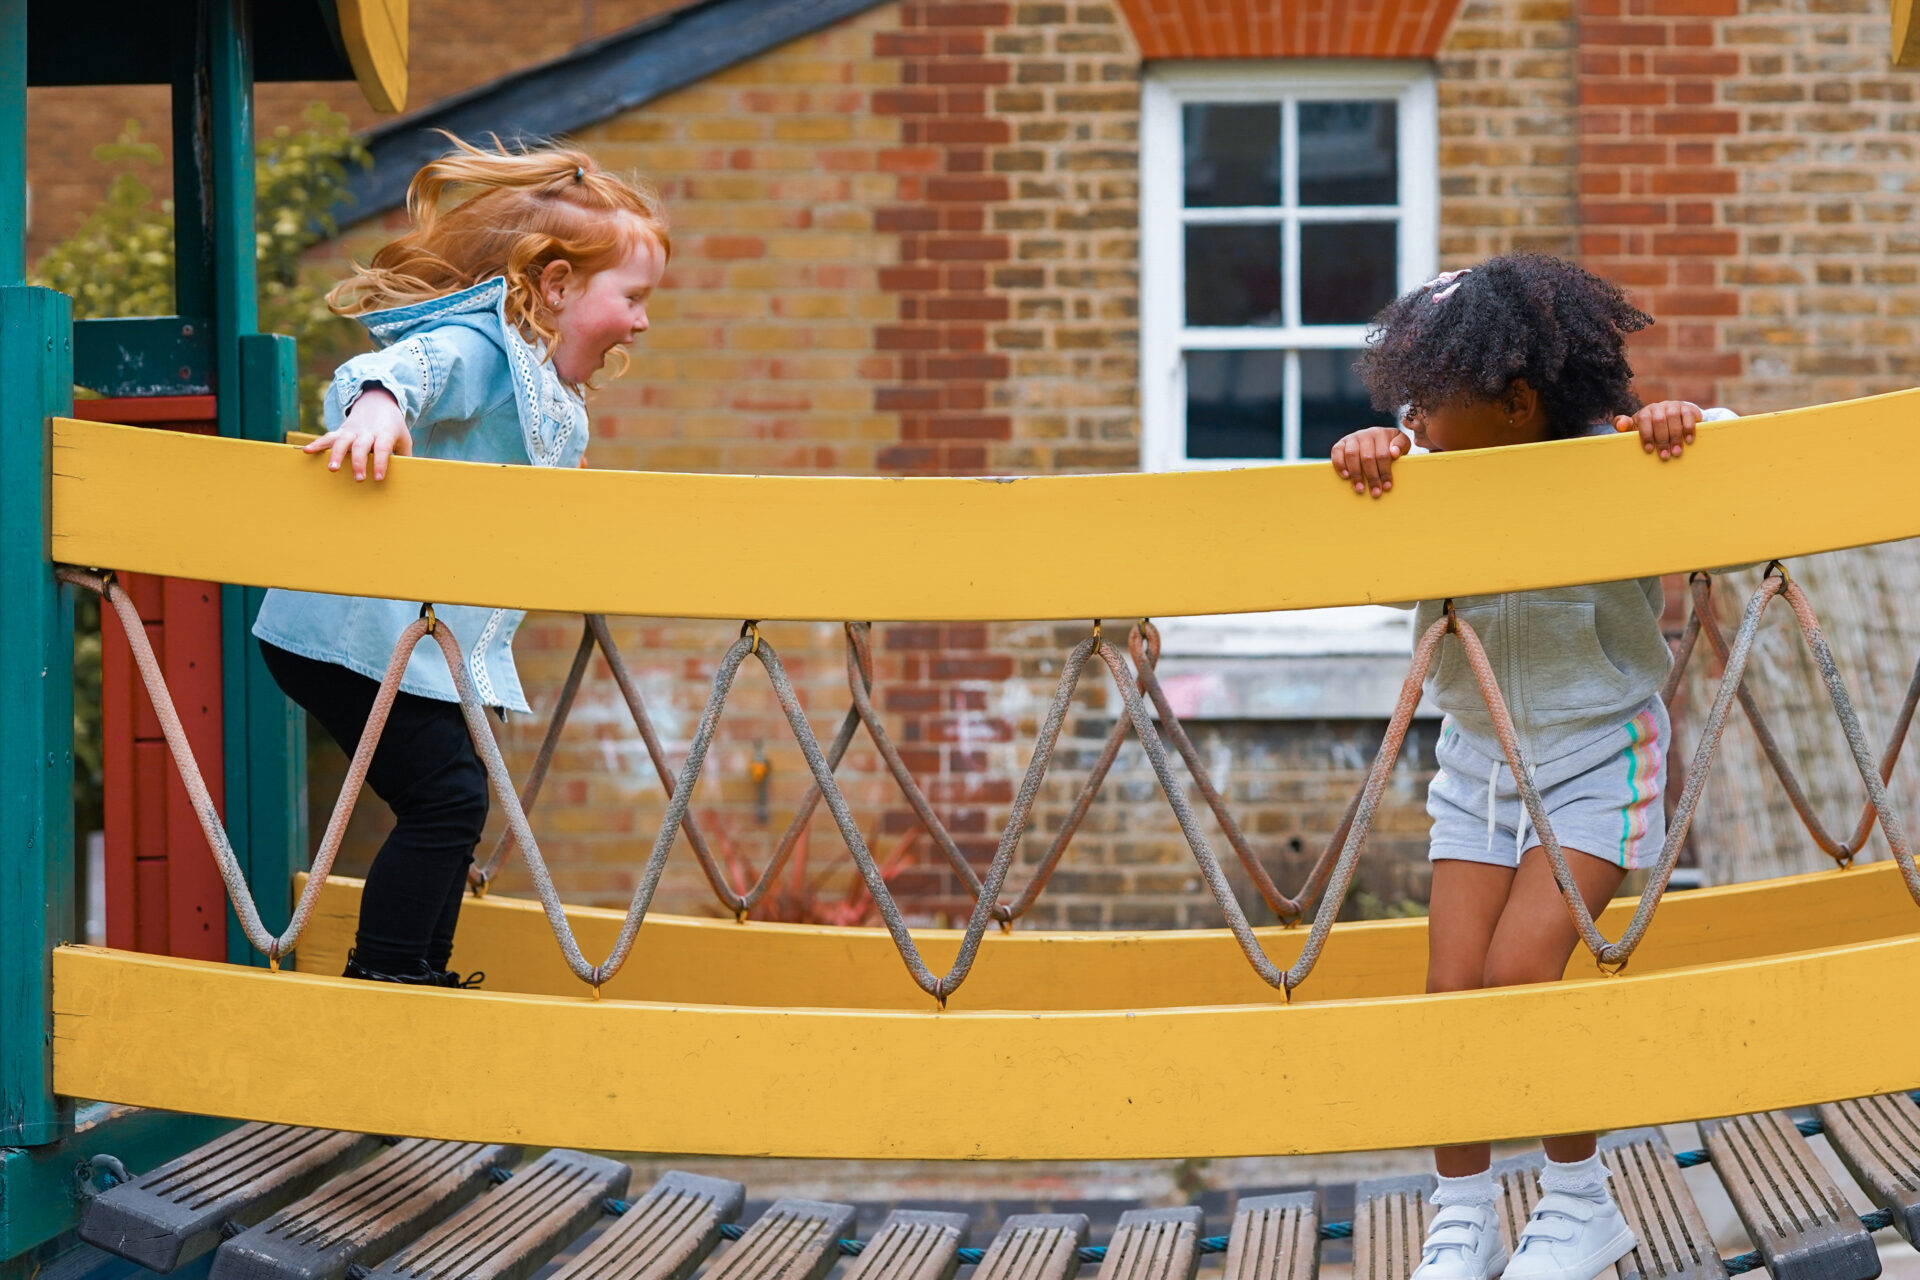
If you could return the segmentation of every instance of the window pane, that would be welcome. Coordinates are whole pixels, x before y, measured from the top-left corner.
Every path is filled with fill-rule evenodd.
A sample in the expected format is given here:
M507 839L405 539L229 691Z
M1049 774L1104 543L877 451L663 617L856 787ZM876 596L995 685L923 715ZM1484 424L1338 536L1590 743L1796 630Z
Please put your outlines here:
M1300 350L1301 412L1300 457L1305 458L1327 458L1334 443L1344 435L1367 426L1394 425L1393 415L1373 409L1367 392L1354 366L1361 352L1355 349Z
M1186 455L1192 459L1279 458L1283 457L1283 411L1286 353L1281 351L1190 351L1186 353L1187 417Z
M1281 321L1281 228L1277 223L1227 226L1191 225L1185 228L1186 323L1191 326L1279 325Z
M1301 258L1301 323L1306 324L1365 323L1394 297L1397 274L1397 222L1386 222L1302 224L1300 228Z
M1396 204L1398 199L1397 148L1397 108L1394 102L1301 102L1298 107L1299 205L1353 205Z
M1279 206L1280 202L1280 109L1277 103L1245 105L1196 103L1183 106L1186 205L1193 207Z

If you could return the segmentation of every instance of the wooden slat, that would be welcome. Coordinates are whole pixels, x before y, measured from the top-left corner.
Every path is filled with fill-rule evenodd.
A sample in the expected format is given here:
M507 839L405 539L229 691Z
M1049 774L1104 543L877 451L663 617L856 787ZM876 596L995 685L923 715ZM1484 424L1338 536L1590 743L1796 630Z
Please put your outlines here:
M1542 1195L1537 1176L1545 1161L1544 1154L1535 1153L1497 1162L1493 1166L1498 1194L1496 1209L1503 1241L1510 1254L1516 1248L1521 1233Z
M254 1223L302 1194L351 1161L375 1148L377 1140L362 1134L249 1123L89 1202L79 1230L84 1241L155 1271L168 1272L213 1248L229 1225Z
M929 1000L904 972L887 931L649 914L626 966L602 989L602 997L670 1003L925 1010ZM950 1010L1129 1009L1279 1003L1280 997L1257 977L1226 930L1060 932L1019 929L1010 934L988 931L973 973L947 1003ZM1852 868L1671 894L1631 964L1636 977L1678 968L1902 936L1920 928L1920 916L1891 860ZM463 905L452 967L487 972L489 990L568 996L580 995L538 901L491 894ZM1419 919L1338 923L1315 973L1292 999L1297 1004L1422 993L1428 954L1427 921ZM361 880L330 878L297 955L302 972L339 975L360 914ZM566 914L586 954L605 955L619 931L621 911L573 906ZM915 930L929 965L943 971L958 949L960 930ZM1283 966L1297 957L1304 929L1256 928L1261 945ZM1602 913L1598 925L1609 938L1623 931L1636 902L1625 898ZM1593 978L1595 969L1582 948L1567 967L1568 978Z
M1090 1223L1084 1214L1009 1215L988 1247L971 1280L1066 1280L1078 1271L1077 1249L1087 1243Z
M1905 1093L1861 1098L1823 1105L1817 1109L1828 1140L1851 1173L1874 1202L1892 1214L1894 1225L1911 1244L1920 1244L1920 1107Z
M1174 1208L1130 1210L1122 1214L1099 1271L1099 1280L1193 1280L1199 1260L1198 1243L1204 1224L1203 1211L1195 1205Z
M1307 1191L1239 1200L1230 1234L1223 1280L1317 1280L1319 1268L1318 1236L1321 1212L1319 1191Z
M744 1200L744 1189L740 1183L670 1170L614 1224L603 1231L550 1280L685 1280L718 1243L720 1226L737 1215Z
M1601 1159L1612 1175L1611 1189L1636 1239L1636 1247L1616 1264L1618 1280L1725 1280L1727 1270L1668 1145L1657 1129L1642 1128L1609 1135L1600 1144Z
M1681 462L1660 464L1629 438L1594 438L1402 459L1391 496L1377 502L1355 496L1325 462L1235 470L994 480L680 475L504 467L401 457L385 482L360 484L287 446L159 433L56 418L53 425L51 557L59 561L238 583L452 603L655 616L813 620L966 620L1166 616L1401 601L1611 581L1920 536L1920 455L1877 448L1911 424L1920 392L1906 392L1704 426ZM752 513L743 536L708 540L662 556L659 531L706 528L715 512ZM1097 529L1156 530L1113 557L1076 554ZM318 527L329 530L328 556L287 555ZM1439 527L1449 531L1446 557L1407 556ZM1863 470L1840 460L1875 450L1879 465ZM1476 510L1500 510L1499 520L1461 519Z
M58 1092L127 1104L337 1128L628 1150L857 1158L1114 1159L1272 1154L1444 1144L1682 1120L1720 1110L1791 1106L1920 1086L1920 1019L1865 1019L1832 991L1893 989L1920 969L1920 934L1906 938L1670 972L1429 996L1307 1004L1094 1012L957 1013L746 1008L437 991L74 947L54 951L54 1080ZM286 1045L352 1044L355 1072L288 1073ZM1405 1087L1405 1044L1447 1043L1449 1051L1422 1061L1422 1089ZM1555 1064L1605 1060L1610 1087L1600 1090ZM1222 1109L1216 1099L1284 1094L1300 1106ZM951 1099L993 1098L991 1126ZM195 1036L178 1035L178 1008L196 1009ZM1315 1052L1273 1056L1277 1043L1312 1044ZM848 1110L848 1080L859 1080L858 1107Z
M520 1147L504 1144L411 1139L398 1143L371 1162L337 1178L309 1196L219 1248L209 1280L341 1280L351 1268L375 1265L438 1223L490 1185L490 1169L512 1165L520 1156Z
M1876 1246L1848 1201L1790 1117L1779 1111L1704 1122L1702 1128L1713 1165L1774 1280L1873 1280L1882 1268Z
M967 1243L972 1225L965 1214L915 1210L894 1210L848 1269L844 1280L951 1280L959 1265L958 1250Z
M796 1198L777 1199L734 1245L724 1252L705 1274L705 1280L763 1280L772 1276L782 1280L822 1280L840 1258L838 1241L852 1234L856 1213L854 1206Z
M479 1198L374 1271L381 1280L524 1280L605 1215L609 1198L624 1194L632 1170L611 1159L557 1148Z
M1436 1183L1432 1175L1418 1175L1360 1181L1356 1186L1353 1226L1353 1280L1406 1280L1419 1264L1426 1232L1436 1211L1428 1202Z

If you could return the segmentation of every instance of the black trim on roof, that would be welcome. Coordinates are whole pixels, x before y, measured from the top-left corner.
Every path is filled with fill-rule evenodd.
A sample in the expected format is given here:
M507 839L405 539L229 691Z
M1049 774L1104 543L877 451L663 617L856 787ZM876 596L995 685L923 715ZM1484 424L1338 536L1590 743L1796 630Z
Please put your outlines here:
M373 128L363 137L374 159L370 169L354 172L348 185L349 197L331 211L341 226L402 206L410 179L423 164L447 150L445 140L435 130L444 129L470 141L496 135L505 143L543 141L617 115L793 40L873 8L886 0L704 0L579 48L555 60L523 70L442 101L402 119Z

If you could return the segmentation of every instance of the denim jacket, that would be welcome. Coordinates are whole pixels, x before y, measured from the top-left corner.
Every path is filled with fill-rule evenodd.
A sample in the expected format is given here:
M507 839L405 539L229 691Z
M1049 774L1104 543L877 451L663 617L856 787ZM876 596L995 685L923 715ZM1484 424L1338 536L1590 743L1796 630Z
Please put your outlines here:
M415 456L482 463L569 467L577 465L587 445L588 425L583 401L561 382L540 348L527 342L504 318L505 280L498 277L450 295L360 317L381 349L351 358L339 367L324 398L324 425L334 430L366 387L379 385L395 398L410 426ZM419 616L421 603L273 589L267 594L253 628L254 636L290 652L347 667L376 680L383 676L401 631ZM517 711L529 710L512 658L511 642L524 611L466 606L437 606L435 612L466 654L469 678L483 703ZM415 650L401 682L404 692L445 701L457 698L439 647L427 640Z

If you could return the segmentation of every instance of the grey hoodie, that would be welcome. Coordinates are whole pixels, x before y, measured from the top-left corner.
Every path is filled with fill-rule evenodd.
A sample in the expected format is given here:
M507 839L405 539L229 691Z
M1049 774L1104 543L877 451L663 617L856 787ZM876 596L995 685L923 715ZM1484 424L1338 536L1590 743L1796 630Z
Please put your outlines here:
M1453 599L1457 617L1472 627L1485 648L1529 764L1558 776L1619 734L1624 724L1658 694L1673 661L1660 627L1665 598L1659 577L1606 583ZM1481 759L1500 762L1504 757L1462 644L1449 637L1426 681L1427 696L1446 714L1458 737ZM1422 601L1416 607L1416 636L1443 615L1444 601ZM1728 409L1708 409L1704 420L1715 421L1738 417ZM1586 435L1613 434L1611 424L1597 424Z

